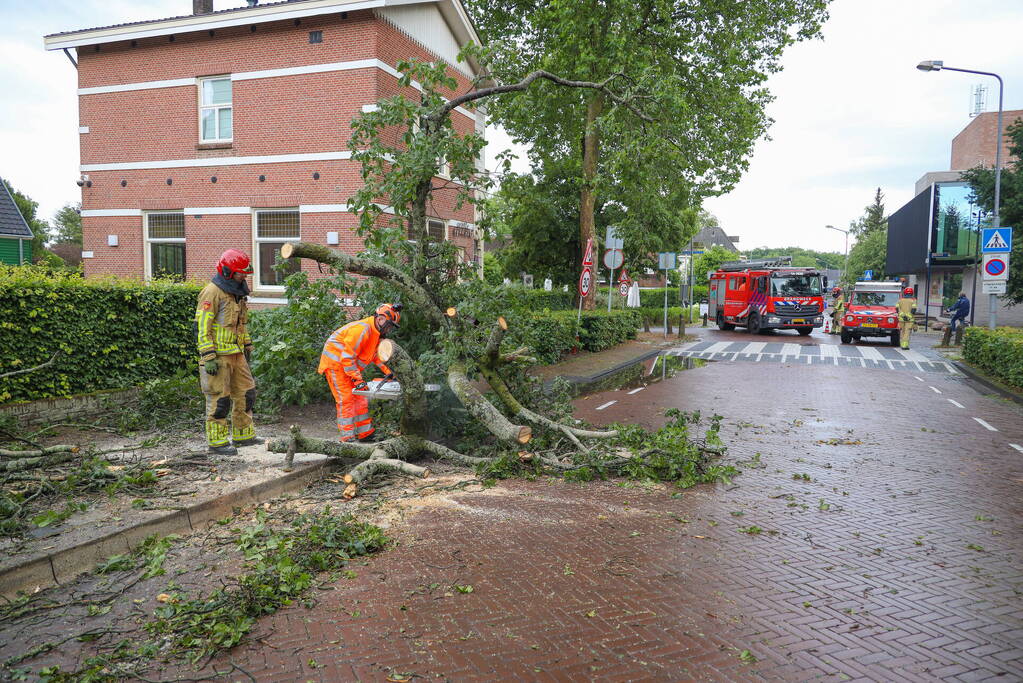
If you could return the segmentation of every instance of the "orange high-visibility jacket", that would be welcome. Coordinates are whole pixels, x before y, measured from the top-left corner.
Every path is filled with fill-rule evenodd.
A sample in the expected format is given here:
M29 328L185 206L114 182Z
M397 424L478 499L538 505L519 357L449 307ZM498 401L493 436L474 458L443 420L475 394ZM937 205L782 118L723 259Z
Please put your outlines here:
M318 369L318 374L323 374L329 369L340 369L356 384L363 381L362 372L370 363L375 364L387 375L391 371L381 362L377 354L380 335L374 324L374 315L347 324L335 331L327 340L322 351Z

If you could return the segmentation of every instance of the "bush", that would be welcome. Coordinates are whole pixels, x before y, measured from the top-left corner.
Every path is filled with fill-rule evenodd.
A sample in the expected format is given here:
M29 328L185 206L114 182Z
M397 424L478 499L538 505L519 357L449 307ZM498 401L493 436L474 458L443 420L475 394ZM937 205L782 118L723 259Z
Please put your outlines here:
M668 314L669 323L674 326L679 325L680 320L685 314L685 321L688 326L697 323L701 320L698 306L695 305L690 307L687 314L686 309L679 307L669 307ZM664 311L663 307L631 309L639 312L642 320L645 324L660 327L664 325Z
M508 286L507 291L507 301L513 308L524 310L574 310L576 306L575 296L576 292L571 288L566 292L559 287L549 291L542 289L531 289L519 286Z
M998 379L1018 388L1023 387L1023 329L1002 327L991 330L984 328L971 326L966 328L964 340L964 357L966 361L988 372Z
M0 267L0 373L29 368L45 363L59 350L60 354L52 366L0 380L0 402L35 400L133 386L152 379L170 376L194 363L196 354L192 323L199 289L197 285L157 281L150 283L108 279L83 279L75 272L50 271L30 266Z
M608 311L603 310L583 311L577 328L577 311L517 312L508 316L511 329L510 336L514 344L523 344L530 347L539 361L546 364L557 362L564 354L576 348L581 348L590 351L599 351L613 347L634 337L643 320L636 309Z

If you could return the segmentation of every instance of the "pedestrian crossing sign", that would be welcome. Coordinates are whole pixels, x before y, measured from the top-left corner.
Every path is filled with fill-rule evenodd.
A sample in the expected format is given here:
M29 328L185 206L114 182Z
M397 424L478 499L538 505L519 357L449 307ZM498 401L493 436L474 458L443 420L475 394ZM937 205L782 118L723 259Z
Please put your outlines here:
M987 228L983 229L982 242L982 253L1007 253L1011 251L1012 233L1012 228L1008 227L1000 227L996 228Z

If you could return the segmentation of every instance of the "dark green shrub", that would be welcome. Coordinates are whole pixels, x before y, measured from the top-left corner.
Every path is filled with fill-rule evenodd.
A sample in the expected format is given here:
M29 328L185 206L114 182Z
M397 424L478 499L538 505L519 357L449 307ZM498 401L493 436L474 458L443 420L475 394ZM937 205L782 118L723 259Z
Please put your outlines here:
M966 327L964 335L964 356L965 360L991 374L998 379L1018 388L1023 387L1023 329L1003 327L990 330L983 327Z

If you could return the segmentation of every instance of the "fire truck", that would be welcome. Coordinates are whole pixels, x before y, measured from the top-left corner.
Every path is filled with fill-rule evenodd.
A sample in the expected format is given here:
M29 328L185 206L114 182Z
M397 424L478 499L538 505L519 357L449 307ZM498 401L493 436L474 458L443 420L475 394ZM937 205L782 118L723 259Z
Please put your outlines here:
M826 278L815 268L791 267L791 256L773 259L727 262L709 276L708 317L715 320L720 330L731 330L738 326L744 327L752 334L775 329L795 329L801 336L809 335L814 328L823 326L824 299L822 294L827 285Z
M844 345L865 337L888 337L892 346L900 346L900 336L896 306L901 296L902 287L900 282L864 281L855 283L842 320L841 340Z

